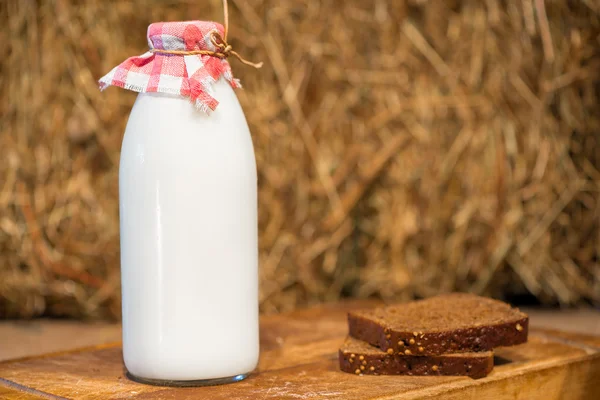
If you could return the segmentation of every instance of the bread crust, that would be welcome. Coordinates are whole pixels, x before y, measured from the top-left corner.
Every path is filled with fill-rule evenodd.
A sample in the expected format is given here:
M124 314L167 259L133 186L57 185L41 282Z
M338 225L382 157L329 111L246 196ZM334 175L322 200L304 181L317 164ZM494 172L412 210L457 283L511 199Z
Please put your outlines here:
M415 319L414 325L426 325L428 317L426 311L428 307L434 307L438 304L444 307L453 307L453 300L462 307L472 301L488 302L490 307L489 313L493 313L494 307L500 307L497 312L502 315L502 320L494 319L494 315L481 316L496 321L491 324L466 322L461 326L461 321L452 321L454 328L445 330L443 325L431 330L401 329L394 328L394 321L387 321L374 315L389 315L389 307L377 310L352 312L348 313L348 323L350 336L369 343L385 351L391 350L393 354L428 356L452 353L487 351L500 346L508 346L520 344L527 341L529 320L527 315L501 302L472 295L447 295L424 300L421 306L413 306L413 310L423 309L422 315L413 316L403 315L399 306L389 306L398 308L393 316L406 325L410 325L410 318Z
M377 348L366 350L350 346L347 341L339 350L339 362L341 370L349 373L371 375L398 375L421 376L468 376L474 378L481 378L486 376L493 370L493 355L491 351L485 352L453 354L426 356L420 356L389 354Z

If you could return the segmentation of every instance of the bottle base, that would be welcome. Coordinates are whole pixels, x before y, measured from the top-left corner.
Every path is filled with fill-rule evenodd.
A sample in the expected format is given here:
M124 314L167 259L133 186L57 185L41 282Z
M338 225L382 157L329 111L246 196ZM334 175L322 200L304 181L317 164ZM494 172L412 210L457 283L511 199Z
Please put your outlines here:
M145 378L139 377L127 372L126 374L129 379L139 383L157 386L186 387L209 386L221 385L238 382L245 379L249 376L249 373L240 374L233 376L220 378L193 380L166 380Z

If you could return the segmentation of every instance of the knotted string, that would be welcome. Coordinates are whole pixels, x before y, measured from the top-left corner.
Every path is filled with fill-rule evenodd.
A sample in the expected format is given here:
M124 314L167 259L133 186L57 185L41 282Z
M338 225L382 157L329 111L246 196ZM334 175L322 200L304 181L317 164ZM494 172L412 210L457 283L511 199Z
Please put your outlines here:
M232 49L232 46L227 43L228 25L228 7L227 0L223 0L224 14L224 34L222 37L216 29L210 33L210 38L212 43L215 47L217 51L205 50L174 50L150 49L149 51L156 54L187 55L207 55L221 59L225 59L232 55L239 59L243 64L251 66L255 68L261 68L263 64L262 62L256 63L251 62L245 59L238 53Z

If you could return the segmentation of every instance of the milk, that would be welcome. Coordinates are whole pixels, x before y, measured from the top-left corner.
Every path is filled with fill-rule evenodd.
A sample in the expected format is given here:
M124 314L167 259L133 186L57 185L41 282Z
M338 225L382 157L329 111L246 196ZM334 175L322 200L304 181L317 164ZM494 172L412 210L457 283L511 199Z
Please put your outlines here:
M214 97L221 103L209 115L196 109L189 99L174 95L140 92L131 113L122 144L119 177L123 330L123 355L126 368L135 379L155 383L218 383L242 379L257 366L259 351L258 321L257 186L256 166L250 133L241 107L230 85L221 79L214 86Z

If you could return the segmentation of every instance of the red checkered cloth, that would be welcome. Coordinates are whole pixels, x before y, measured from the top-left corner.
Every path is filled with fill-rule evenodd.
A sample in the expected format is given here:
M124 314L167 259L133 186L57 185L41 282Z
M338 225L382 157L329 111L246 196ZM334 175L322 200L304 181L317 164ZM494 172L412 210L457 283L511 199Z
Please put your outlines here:
M175 94L190 98L197 108L206 112L216 109L218 102L213 96L212 85L222 77L228 81L233 88L241 87L239 80L233 78L230 66L227 60L208 55L179 55L155 53L149 51L140 56L129 58L112 70L98 81L101 91L112 85L139 92L155 92ZM216 30L223 37L223 25L214 22L198 21L188 21L184 22L161 22L151 24L148 28L148 42L150 49L187 51L200 50L217 51L210 38L210 33Z

